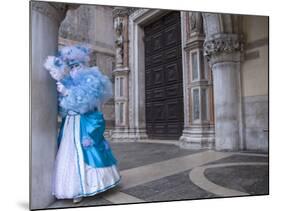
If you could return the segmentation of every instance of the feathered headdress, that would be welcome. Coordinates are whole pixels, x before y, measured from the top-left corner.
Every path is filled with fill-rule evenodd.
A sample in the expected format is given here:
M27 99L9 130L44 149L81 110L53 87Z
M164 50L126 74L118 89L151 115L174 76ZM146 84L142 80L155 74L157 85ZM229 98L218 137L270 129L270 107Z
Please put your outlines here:
M90 45L84 44L76 44L78 45L68 46L62 47L58 52L56 56L48 56L44 64L44 66L50 73L53 78L58 81L62 79L69 71L70 67L74 64L82 64L87 66L89 64L90 58L90 54L92 51Z

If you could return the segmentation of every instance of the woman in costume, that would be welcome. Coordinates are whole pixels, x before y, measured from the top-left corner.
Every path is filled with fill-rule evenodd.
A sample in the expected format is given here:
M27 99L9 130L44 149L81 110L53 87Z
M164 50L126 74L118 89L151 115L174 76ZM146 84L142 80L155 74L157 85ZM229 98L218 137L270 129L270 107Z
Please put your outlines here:
M103 135L105 128L105 121L101 110L102 104L112 97L112 84L108 77L102 74L97 67L88 67L90 48L82 45L65 46L59 51L57 56L49 56L44 65L51 75L57 82L57 89L59 93L58 99L59 103L59 112L62 117L62 123L58 138L58 150L55 163L52 194L58 199L73 199L74 203L80 202L83 197L94 195L114 187L119 183L121 178L117 166L117 161L112 152L109 144Z

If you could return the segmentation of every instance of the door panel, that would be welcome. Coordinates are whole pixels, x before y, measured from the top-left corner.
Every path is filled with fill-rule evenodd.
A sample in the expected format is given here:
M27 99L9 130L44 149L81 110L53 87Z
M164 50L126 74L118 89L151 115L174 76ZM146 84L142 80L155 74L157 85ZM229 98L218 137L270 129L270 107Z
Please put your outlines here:
M146 107L146 117L147 133L150 138L171 139L178 139L182 133L183 125L183 96L182 73L181 37L180 26L180 16L179 12L171 12L158 20L150 24L144 28L145 36L145 77Z

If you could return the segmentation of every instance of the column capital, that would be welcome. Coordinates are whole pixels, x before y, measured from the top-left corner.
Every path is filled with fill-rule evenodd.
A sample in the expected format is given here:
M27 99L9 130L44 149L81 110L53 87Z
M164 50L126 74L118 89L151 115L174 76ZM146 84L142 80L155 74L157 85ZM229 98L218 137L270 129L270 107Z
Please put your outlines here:
M238 51L243 51L243 43L241 35L237 34L229 34L221 33L219 34L215 34L207 38L204 43L204 55L208 57L209 58L215 55L221 54L224 53L232 53Z
M208 60L211 64L221 61L227 60L230 61L234 61L241 60L240 55L241 52L243 52L243 43L242 36L239 34L237 34L219 33L208 37L204 42L203 46L204 48L204 56L206 56Z

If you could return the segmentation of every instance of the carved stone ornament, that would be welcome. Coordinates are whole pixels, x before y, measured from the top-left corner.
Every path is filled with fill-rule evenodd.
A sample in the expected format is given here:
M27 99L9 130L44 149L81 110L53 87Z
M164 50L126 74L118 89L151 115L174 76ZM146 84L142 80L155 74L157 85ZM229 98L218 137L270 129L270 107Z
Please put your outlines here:
M116 49L116 66L121 67L123 63L123 41L124 43L123 34L123 21L122 17L119 17L119 16L114 19L114 27L116 35L115 45Z
M136 8L130 7L132 8L127 8L128 12L128 16L129 15L140 9L141 8Z
M190 19L190 30L193 31L196 29L196 14L193 12L192 11L189 15Z
M204 55L209 59L211 56L216 55L223 53L231 53L237 51L243 51L243 43L237 34L220 34L216 37L214 37L205 41L204 44Z
M118 16L122 17L128 15L132 14L133 13L137 10L139 10L139 8L129 7L114 7L113 12L113 18L116 18Z
M199 12L189 12L189 26L190 32L196 32L202 34L203 32L203 23L202 14Z
M128 15L129 11L129 8L123 7L114 7L113 11L112 9L113 18L115 18L119 16L120 17L122 17Z

